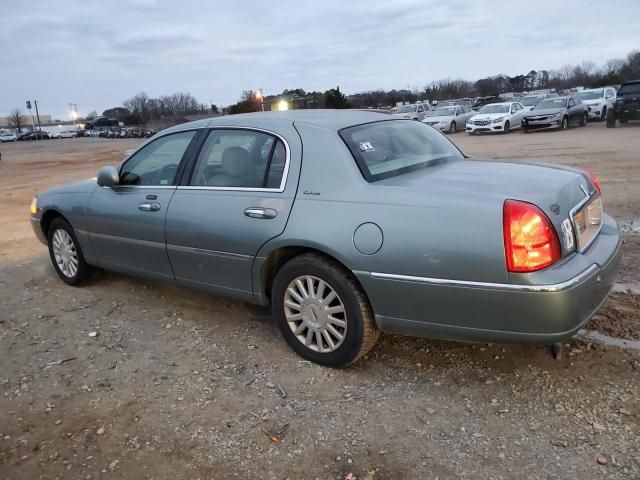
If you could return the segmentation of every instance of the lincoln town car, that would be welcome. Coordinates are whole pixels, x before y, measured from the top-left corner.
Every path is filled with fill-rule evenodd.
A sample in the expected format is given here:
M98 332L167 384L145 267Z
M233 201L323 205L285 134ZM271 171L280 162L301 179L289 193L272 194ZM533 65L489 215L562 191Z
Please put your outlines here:
M575 335L608 298L620 260L621 235L614 219L604 213L600 184L593 173L569 166L469 159L443 133L420 122L364 111L293 110L218 117L179 125L156 134L128 156L120 166L103 166L97 177L41 192L31 203L31 220L36 236L48 247L53 266L61 280L72 286L82 285L96 268L171 282L271 307L276 324L289 346L305 359L332 367L347 366L366 355L383 332L465 341L554 344Z

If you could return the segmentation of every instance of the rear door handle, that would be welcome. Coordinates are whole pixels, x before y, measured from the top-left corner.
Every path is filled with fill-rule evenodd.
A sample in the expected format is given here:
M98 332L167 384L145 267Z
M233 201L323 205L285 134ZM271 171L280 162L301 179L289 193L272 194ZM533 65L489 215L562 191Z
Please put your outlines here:
M156 202L151 202L153 203L143 203L138 205L139 210L144 211L156 211L160 210L161 206L160 204Z
M276 218L277 214L276 210L271 209L267 208L257 208L253 207L251 208L247 208L244 212L245 215L252 218L271 219Z

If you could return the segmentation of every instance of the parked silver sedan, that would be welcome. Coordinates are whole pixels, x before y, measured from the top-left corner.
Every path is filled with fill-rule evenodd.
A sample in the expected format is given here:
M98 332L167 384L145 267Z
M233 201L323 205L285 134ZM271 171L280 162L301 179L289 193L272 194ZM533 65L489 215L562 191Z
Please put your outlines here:
M421 123L369 112L300 110L219 117L185 124L161 132L142 145L118 167L103 167L95 178L38 193L31 206L31 220L35 234L48 248L55 272L69 285L80 285L96 267L172 282L271 307L278 326L286 342L304 358L336 368L357 361L373 347L381 331L462 340L555 343L573 335L600 308L612 286L619 263L621 238L616 222L603 212L599 183L593 175L571 167L470 160L441 133Z
M464 130L467 120L477 113L467 106L459 105L454 105L450 106L444 106L436 107L429 116L422 121L426 124L444 132L455 133L459 130Z

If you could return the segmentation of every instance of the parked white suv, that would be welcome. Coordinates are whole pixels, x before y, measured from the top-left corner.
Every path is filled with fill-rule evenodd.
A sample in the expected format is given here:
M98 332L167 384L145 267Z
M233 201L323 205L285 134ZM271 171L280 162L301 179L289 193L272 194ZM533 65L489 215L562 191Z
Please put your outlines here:
M611 109L616 99L616 92L614 88L610 87L605 87L603 88L583 90L575 94L575 97L579 98L588 108L588 118L591 120L600 120L604 121L606 118L607 110Z
M500 103L489 104L482 107L479 113L468 119L466 125L466 130L470 135L474 135L478 132L499 132L507 134L513 129L521 127L521 123L525 113L527 111L521 103L517 102L504 102Z

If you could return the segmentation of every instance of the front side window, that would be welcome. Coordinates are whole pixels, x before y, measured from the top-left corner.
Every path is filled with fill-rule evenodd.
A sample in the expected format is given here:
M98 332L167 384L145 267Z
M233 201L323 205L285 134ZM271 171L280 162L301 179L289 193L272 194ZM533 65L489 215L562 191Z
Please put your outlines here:
M120 170L120 178L119 185L128 186L168 186L173 184L178 167L187 148L197 131L189 131L166 135L148 144L138 151L123 164Z
M420 122L399 121L383 121L346 128L340 131L340 135L347 145L357 162L363 175L367 181L372 182L447 162L464 158L448 139L435 130Z
M575 106L575 102L573 98L571 98L570 100L569 98L568 105L569 107L573 107Z
M286 163L286 150L282 141L271 135L265 133L249 130L220 129L211 131L208 136L202 148L190 182L190 186L244 188L279 188L283 177Z

